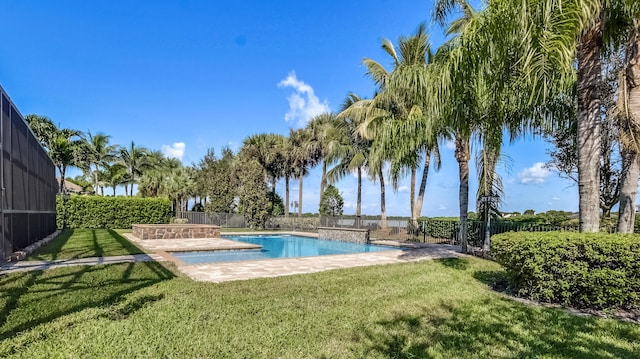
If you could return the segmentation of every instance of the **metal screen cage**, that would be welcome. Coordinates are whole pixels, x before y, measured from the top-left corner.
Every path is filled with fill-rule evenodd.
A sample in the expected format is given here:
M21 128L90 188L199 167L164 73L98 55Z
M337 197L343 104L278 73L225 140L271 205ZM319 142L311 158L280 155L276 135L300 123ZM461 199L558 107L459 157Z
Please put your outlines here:
M54 165L3 88L0 85L0 145L2 156L0 163L0 211L1 215L0 262L2 262L14 252L30 245L52 233L56 230L56 218L55 197L58 190Z

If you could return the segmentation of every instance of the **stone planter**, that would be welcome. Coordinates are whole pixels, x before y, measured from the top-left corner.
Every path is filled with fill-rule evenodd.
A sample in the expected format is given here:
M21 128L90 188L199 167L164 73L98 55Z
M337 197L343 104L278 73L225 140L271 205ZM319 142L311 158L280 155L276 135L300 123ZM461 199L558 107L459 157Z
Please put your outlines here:
M184 224L134 224L132 227L132 234L136 237L144 240L163 239L203 238L220 238L220 227L212 225Z
M318 227L318 239L335 240L357 243L370 243L370 237L369 230L367 229L341 228L339 227Z

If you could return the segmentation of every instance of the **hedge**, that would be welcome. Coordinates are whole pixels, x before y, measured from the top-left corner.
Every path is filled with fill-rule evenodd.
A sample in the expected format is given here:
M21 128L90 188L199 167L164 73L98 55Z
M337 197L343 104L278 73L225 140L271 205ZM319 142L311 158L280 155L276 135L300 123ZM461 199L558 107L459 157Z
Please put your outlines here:
M169 223L172 214L171 203L168 199L154 198L119 197L86 196L72 195L66 202L66 212L63 208L63 197L57 196L57 227L63 229L65 213L66 213L66 228L131 228L132 224L141 223L155 223L160 224Z
M509 232L493 236L491 251L495 259L504 266L511 286L519 295L539 301L556 303L581 308L631 308L640 306L640 236L599 233L552 232L539 233L520 232Z

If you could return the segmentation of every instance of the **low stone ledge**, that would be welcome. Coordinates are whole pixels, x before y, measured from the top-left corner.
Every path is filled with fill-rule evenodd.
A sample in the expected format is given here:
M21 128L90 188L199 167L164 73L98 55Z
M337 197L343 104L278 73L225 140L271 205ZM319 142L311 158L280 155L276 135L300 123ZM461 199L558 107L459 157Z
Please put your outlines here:
M343 227L318 227L318 238L328 240L334 240L357 243L370 243L370 236L369 229L341 228Z
M134 224L132 227L132 235L143 240L166 239L202 238L220 238L220 227L213 225L183 224Z

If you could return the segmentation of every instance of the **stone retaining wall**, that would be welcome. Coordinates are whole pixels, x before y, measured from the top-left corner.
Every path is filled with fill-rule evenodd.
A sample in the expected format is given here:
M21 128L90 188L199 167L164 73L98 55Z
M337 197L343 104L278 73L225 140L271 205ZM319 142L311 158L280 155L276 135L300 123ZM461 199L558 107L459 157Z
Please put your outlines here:
M212 225L182 224L134 224L132 227L132 234L136 237L144 240L151 239L171 239L194 238L220 238L220 227Z
M318 239L336 240L348 242L359 243L370 243L369 229L367 229L339 228L341 227L318 227Z

